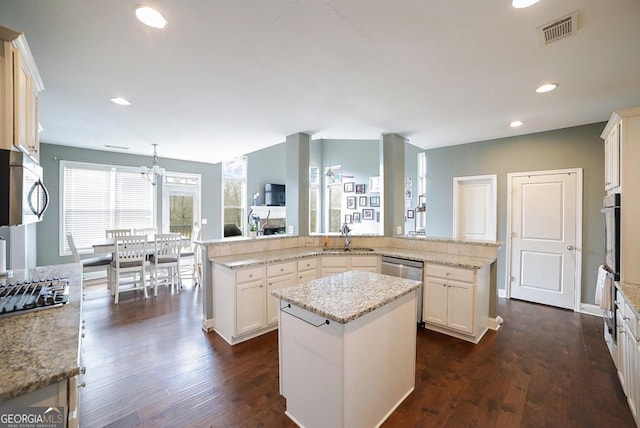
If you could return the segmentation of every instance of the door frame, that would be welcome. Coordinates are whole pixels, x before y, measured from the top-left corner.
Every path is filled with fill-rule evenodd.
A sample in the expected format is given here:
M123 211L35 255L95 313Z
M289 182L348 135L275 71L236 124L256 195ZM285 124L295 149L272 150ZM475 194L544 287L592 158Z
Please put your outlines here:
M546 175L569 174L576 173L576 195L575 206L576 210L575 229L575 234L576 240L575 247L575 251L574 294L574 312L579 312L581 307L581 297L582 287L581 280L582 258L582 244L583 184L583 168L567 168L569 169L537 171L510 173L507 174L507 205L506 254L505 285L505 298L510 299L511 295L511 270L512 266L511 259L512 237L511 231L512 223L512 213L513 209L512 192L513 189L512 182L515 177Z
M166 176L183 177L189 179L195 180L198 182L194 184L170 183L164 182L162 188L162 197L161 210L162 214L161 219L161 226L159 230L166 234L169 230L170 217L169 219L169 197L171 192L178 192L182 191L186 193L194 193L196 194L194 210L193 226L201 227L202 210L202 194L201 190L202 182L201 174L174 172L167 172Z
M458 228L458 215L459 209L458 205L459 197L459 189L461 185L477 182L483 182L490 181L491 190L491 205L492 213L491 213L493 228L493 233L492 240L496 242L497 236L497 175L491 175L468 176L460 177L453 177L453 238L457 240Z

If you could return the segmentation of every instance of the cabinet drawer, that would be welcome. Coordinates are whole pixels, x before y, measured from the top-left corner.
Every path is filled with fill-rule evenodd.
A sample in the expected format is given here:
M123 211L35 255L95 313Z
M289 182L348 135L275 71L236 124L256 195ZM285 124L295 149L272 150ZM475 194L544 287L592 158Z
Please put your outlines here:
M474 282L474 271L472 270L450 267L451 266L433 265L429 264L425 266L425 274L428 276L433 276L442 278L455 280L467 282Z
M634 336L638 337L637 325L637 321L636 316L632 308L629 304L630 303L625 302L624 309L624 318Z
M252 268L240 270L236 273L236 279L237 283L242 283L250 281L254 281L258 279L264 279L264 267L256 267Z
M378 263L378 256L352 256L351 264L353 268L362 267L377 267Z
M286 262L288 263L283 263L271 265L267 266L267 276L270 277L281 275L291 274L296 272L296 262Z
M334 257L322 257L321 263L323 268L324 267L341 267L346 268L348 265L348 260L349 262L348 256L336 256Z
M317 268L318 260L317 258L311 258L307 259L301 260L297 262L297 270L300 271L310 270L315 269Z

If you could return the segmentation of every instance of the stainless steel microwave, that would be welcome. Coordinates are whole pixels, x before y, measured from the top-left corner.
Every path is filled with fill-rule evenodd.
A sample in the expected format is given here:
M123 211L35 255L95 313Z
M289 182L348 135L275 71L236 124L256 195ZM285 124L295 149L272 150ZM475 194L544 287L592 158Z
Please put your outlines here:
M0 226L29 224L42 220L43 215L49 204L49 196L47 190L42 181L43 169L23 152L17 151L0 149Z

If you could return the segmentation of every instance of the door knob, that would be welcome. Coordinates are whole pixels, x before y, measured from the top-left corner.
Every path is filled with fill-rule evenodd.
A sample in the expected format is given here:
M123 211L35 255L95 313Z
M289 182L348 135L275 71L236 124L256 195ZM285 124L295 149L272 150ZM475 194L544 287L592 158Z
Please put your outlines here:
M567 245L567 250L574 250L574 246L570 245L568 247Z

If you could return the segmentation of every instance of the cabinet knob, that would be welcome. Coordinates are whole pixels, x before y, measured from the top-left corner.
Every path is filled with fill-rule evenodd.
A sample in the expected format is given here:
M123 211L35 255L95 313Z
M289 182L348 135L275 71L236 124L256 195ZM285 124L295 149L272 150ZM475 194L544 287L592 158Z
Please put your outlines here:
M280 271L282 272L285 270L282 268L280 268Z
M80 368L80 374L84 374L82 375L86 374L86 366L84 366Z
M78 387L79 388L83 388L87 385L85 384L87 383L83 382L79 384Z
M263 285L261 283L260 288L263 288Z

